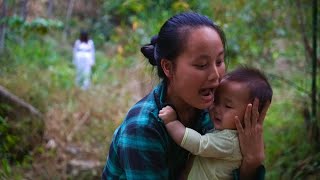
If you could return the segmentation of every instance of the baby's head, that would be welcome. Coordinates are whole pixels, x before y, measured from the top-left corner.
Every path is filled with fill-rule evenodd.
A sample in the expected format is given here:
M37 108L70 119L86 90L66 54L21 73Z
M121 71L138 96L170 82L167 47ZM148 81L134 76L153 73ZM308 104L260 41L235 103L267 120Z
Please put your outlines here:
M214 106L211 113L212 120L216 129L236 129L234 120L237 115L242 123L243 119L247 105L253 102L255 98L259 98L259 106L258 110L260 114L264 106L267 102L272 100L272 89L266 77L262 72L257 69L252 68L248 67L240 67L235 70L227 74L222 78L221 82L215 91Z

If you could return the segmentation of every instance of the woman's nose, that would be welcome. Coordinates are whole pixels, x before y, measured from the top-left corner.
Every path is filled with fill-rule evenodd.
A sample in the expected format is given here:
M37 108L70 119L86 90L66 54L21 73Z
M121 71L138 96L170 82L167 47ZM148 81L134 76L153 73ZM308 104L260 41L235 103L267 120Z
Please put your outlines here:
M208 77L208 80L211 81L217 81L218 82L220 77L218 71L217 67L216 67L214 64L210 70L210 73Z

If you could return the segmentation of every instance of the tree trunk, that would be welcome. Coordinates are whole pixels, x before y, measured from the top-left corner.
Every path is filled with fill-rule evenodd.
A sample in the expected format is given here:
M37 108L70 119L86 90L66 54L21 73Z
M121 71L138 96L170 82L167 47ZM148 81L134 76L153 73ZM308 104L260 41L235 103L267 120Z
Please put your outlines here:
M40 112L35 108L21 99L11 93L6 89L0 85L0 116L5 119L8 124L8 130L3 136L0 131L0 142L5 144L6 146L7 142L4 138L7 135L11 136L14 135L18 139L13 141L15 143L8 146L8 149L6 149L6 155L4 156L11 158L16 162L23 160L25 156L29 154L34 148L39 146L43 142L43 138L45 127L45 122Z
M28 0L21 0L20 4L21 2L20 9L20 16L24 19L22 20L26 20L28 13Z
M301 29L302 38L305 50L307 55L306 61L309 65L312 61L311 66L312 71L311 76L311 81L312 81L310 97L311 97L311 107L307 107L305 111L305 121L310 140L315 143L319 145L320 139L320 131L318 115L317 110L318 106L317 99L317 88L316 84L317 76L317 66L320 60L317 56L317 32L318 34L317 25L317 0L313 0L312 25L312 39L312 47L311 44L306 33L307 32L305 28L306 26L305 18L303 17L304 13L301 4L300 0L297 0L296 2L298 13L297 13L299 25ZM313 60L308 62L308 57Z
M4 50L5 46L5 41L6 27L6 23L4 22L3 21L1 25L0 23L0 53L1 55ZM6 17L7 5L7 0L3 0L2 2L2 6L1 10L0 19L4 19Z
M0 84L0 105L2 104L10 105L10 107L15 108L16 111L18 111L17 113L22 112L20 111L26 112L33 116L40 117L42 117L42 114L35 108L31 105L27 103L23 100L19 98L11 93L6 89L2 86Z
M69 0L68 8L67 10L66 21L65 25L66 24L64 31L64 37L66 40L66 38L69 34L69 22L72 14L73 8L75 1L76 0Z
M48 0L47 5L48 5L47 12L47 17L50 18L52 17L53 5L53 0Z

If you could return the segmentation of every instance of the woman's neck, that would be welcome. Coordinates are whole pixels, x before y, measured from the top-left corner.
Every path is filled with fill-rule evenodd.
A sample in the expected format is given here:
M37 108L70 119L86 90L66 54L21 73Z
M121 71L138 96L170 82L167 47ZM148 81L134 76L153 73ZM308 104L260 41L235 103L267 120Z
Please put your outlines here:
M192 126L193 123L196 119L199 111L195 108L191 106L184 101L178 96L177 96L174 94L168 89L166 100L166 102L173 105L175 109L180 121L184 126L188 127Z

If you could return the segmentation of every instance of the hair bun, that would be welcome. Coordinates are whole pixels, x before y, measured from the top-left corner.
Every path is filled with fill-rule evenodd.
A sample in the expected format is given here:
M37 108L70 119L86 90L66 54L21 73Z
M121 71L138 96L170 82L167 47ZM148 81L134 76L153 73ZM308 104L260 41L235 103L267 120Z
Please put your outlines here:
M158 65L156 63L156 61L154 57L154 45L150 44L146 44L148 45L145 45L140 49L143 55L148 59L150 64L154 66Z
M151 38L151 42L149 42L153 45L155 45L156 44L158 39L158 35L156 35Z
M156 35L151 38L150 44L147 44L142 47L141 48L140 50L144 56L148 59L150 64L154 66L158 65L157 64L155 56L156 55L155 48L158 38L158 35Z

